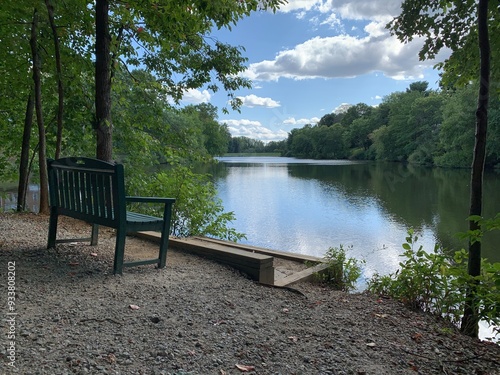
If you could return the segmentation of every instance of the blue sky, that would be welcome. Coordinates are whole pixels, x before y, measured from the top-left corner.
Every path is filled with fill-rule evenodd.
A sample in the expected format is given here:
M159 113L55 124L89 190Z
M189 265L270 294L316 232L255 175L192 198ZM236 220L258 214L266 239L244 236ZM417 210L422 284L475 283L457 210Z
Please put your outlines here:
M416 39L408 44L402 44L385 29L385 24L400 13L401 0L295 0L290 1L277 12L256 12L241 21L229 31L223 30L214 31L213 36L224 42L245 47L244 55L248 58L248 67L243 76L252 80L253 88L239 91L235 94L243 100L242 112L231 111L227 114L219 113L219 121L227 124L232 135L259 139L265 142L284 139L292 129L315 123L324 115L333 112L344 104L364 103L375 106L381 103L383 97L397 91L404 91L412 81L428 80L431 88L436 88L439 77L433 66L448 56L446 50L433 61L418 61L418 53L422 45L422 40ZM184 96L183 104L193 104L209 102L221 109L227 106L227 93L221 91L214 94L206 90L192 90Z

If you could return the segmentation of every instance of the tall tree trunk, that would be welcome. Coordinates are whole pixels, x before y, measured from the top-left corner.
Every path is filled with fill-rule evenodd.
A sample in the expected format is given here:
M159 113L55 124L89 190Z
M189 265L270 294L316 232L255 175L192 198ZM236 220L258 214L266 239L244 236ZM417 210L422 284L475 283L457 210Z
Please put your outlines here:
M479 0L478 7L478 36L480 55L480 83L476 115L476 122L475 143L471 176L470 203L470 208L469 215L473 215L482 216L482 210L483 174L484 169L486 150L486 140L488 120L489 85L490 69L490 48L488 32L488 0ZM461 325L461 331L470 336L478 337L478 304L476 298L476 289L474 284L469 287L464 314ZM468 273L472 276L479 276L481 272L481 242L478 241L469 243ZM472 219L469 223L469 230L474 231L480 229L480 224Z
M96 116L95 123L97 147L96 148L96 157L101 160L112 161L112 130L111 107L111 64L110 45L109 22L109 0L96 0L96 50L95 83L95 98Z
M61 59L59 38L57 32L57 30L54 19L54 8L52 4L50 4L50 0L45 0L46 8L47 8L49 21L52 31L54 43L56 63L56 67L58 84L58 100L57 123L57 131L56 142L55 159L60 159L61 151L63 124L64 102L64 94L62 76L62 72Z
M33 62L33 76L35 92L35 105L37 121L39 133L39 159L40 181L40 204L39 213L44 214L49 214L48 187L48 178L46 158L46 144L45 131L43 119L41 95L41 62L37 46L38 13L36 8L34 12L32 25L30 42Z
M17 211L20 212L25 210L26 206L26 197L29 181L29 162L30 140L33 121L34 107L35 104L32 92L30 92L27 102L24 125L22 145L20 161L17 206Z

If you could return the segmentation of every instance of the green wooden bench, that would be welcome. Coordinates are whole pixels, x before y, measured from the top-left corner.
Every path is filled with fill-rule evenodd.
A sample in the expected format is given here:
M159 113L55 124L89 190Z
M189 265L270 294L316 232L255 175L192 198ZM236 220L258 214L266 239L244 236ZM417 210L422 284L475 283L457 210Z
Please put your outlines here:
M50 201L50 216L47 248L55 247L56 243L82 241L90 241L90 245L98 245L98 226L102 225L116 229L116 241L113 270L114 274L122 274L123 266L135 266L149 264L157 264L158 268L164 268L166 263L172 208L175 199L171 198L145 197L131 197L125 195L124 176L124 170L123 165L110 163L95 159L79 157L69 157L56 160L48 160L49 189ZM139 231L161 231L161 237L159 254L158 258L124 263L124 255L126 234ZM56 239L58 220L59 214L92 223L91 237L79 239ZM155 217L134 212L127 211L126 205L131 202L164 204L163 218Z

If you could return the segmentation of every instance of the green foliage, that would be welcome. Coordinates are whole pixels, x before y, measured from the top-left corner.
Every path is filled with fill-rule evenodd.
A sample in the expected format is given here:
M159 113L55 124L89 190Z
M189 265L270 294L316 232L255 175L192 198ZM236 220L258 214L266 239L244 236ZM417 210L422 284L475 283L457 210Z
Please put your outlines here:
M238 137L230 137L227 152L231 154L269 154L271 153L281 155L285 153L286 147L286 140L278 141L271 141L266 144L262 140L253 139L246 137L240 136ZM223 126L227 128L225 124Z
M351 257L347 258L346 252L342 244L338 248L334 247L329 248L324 257L328 267L324 270L315 274L314 276L316 281L319 282L324 283L334 288L348 292L356 289L356 284L362 272L362 265L364 262Z
M472 162L474 139L475 111L477 104L477 95L478 89L477 85L470 85L449 95L442 108L443 116L443 120L439 134L438 152L435 157L436 165L440 166L449 167L453 166L460 167L469 167Z
M392 274L382 276L377 274L369 281L368 290L374 294L389 296L401 301L410 307L441 316L455 324L458 325L464 310L468 286L475 286L475 297L472 303L478 307L479 318L493 325L500 325L500 263L491 264L485 260L482 261L482 274L476 278L468 275L466 266L468 254L465 250L457 251L453 257L448 256L437 244L432 252L426 252L421 245L415 250L418 237L413 230L408 230L407 242L402 245L404 250L403 256L405 260L400 263L400 269ZM500 221L497 216L496 225Z
M436 1L428 0L404 0L401 6L401 14L390 22L387 26L401 41L408 42L417 37L423 37L424 43L419 55L420 59L434 59L441 50L446 47L452 50L451 56L438 66L444 70L443 83L445 87L453 86L458 87L468 85L471 79L477 79L479 70L479 51L477 43L477 1L469 0ZM488 19L490 32L491 56L491 82L498 82L500 71L498 55L500 51L500 37L498 31L500 13L498 9L498 2L489 1Z
M189 167L178 165L168 170L151 175L137 176L128 185L129 194L135 194L140 192L140 195L168 197L176 198L176 202L173 207L173 212L171 228L171 234L178 237L197 236L208 236L225 240L236 241L246 237L229 226L235 219L234 212L224 212L222 203L216 196L216 190L208 175L194 173ZM161 216L161 212L152 208L149 212Z
M360 104L348 108L344 113L325 115L318 124L292 130L283 144L283 155L302 158L325 159L340 159L401 161L419 165L467 168L471 167L478 85L476 83L451 91L433 91L427 89L427 82L415 82L404 92L396 92L388 95L378 107L373 108ZM491 97L488 111L489 121L487 141L486 167L493 167L500 163L500 103L499 97ZM337 123L331 122L338 119Z

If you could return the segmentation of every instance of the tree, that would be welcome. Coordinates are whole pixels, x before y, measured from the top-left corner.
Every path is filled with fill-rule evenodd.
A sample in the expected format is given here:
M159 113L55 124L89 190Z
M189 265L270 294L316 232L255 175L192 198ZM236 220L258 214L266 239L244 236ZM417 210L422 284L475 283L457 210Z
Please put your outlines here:
M47 0L38 4L28 0L21 0L3 5L0 15L1 32L0 40L2 55L1 61L2 83L9 95L2 95L0 107L5 111L0 122L0 129L7 125L8 142L2 142L2 153L9 161L3 171L0 159L0 171L8 174L9 165L19 161L18 210L24 210L24 198L32 166L36 169L39 163L33 163L33 155L41 150L39 146L45 144L47 156L53 157L54 147L61 151L63 112L63 77L61 68L64 62L64 68L80 75L85 67L82 57L86 56L81 47L88 43L89 39L85 33L87 20L81 16L81 8L86 9L87 2L83 0L73 0L70 5L59 2L56 9L55 2ZM35 104L35 95L33 78L33 55L30 43L32 39L32 30L33 5L37 5L38 22L35 35L36 39L37 65L40 78L38 94L42 98L39 112L43 113L44 127L43 135L47 139L40 139L40 131L38 135L38 142L30 142L36 135L30 130L34 111L30 109L31 103ZM72 50L78 50L78 65L71 60ZM44 162L39 169L41 182L44 180ZM78 86L79 79L72 79L72 90ZM55 87L60 87L56 96L54 92ZM42 198L46 194L42 186ZM26 109L20 110L21 103ZM23 113L25 118L20 120ZM61 22L62 26L56 23Z
M212 156L220 156L227 152L229 141L231 137L228 128L226 124L220 124L217 120L218 117L217 112L217 108L211 104L207 103L203 103L196 105L191 105L184 108L182 112L192 116L197 125L201 130L204 137L204 147L208 154Z
M95 113L96 147L96 158L106 161L112 161L112 136L111 101L111 66L112 60L110 50L111 38L109 30L109 0L96 0L95 7L96 18L95 73Z
M416 91L423 93L425 93L427 90L428 86L428 82L424 81L418 81L410 84L409 88L405 91L407 92Z
M443 96L435 93L425 93L424 89L424 96L416 99L411 108L409 113L408 124L410 140L409 144L405 147L405 151L408 156L408 161L415 164L433 165L433 158L443 117L442 112Z
M320 126L331 126L337 122L339 122L342 116L340 116L334 113L330 113L323 116L322 116L317 125Z
M373 108L364 103L359 103L349 107L345 112L340 122L345 128L351 125L353 121L357 119L365 116L369 116Z
M37 8L34 9L30 43L31 47L33 67L32 67L34 86L34 95L35 109L39 134L39 143L38 147L40 175L40 207L39 212L43 214L49 214L48 187L48 175L46 161L45 127L43 118L42 101L41 76L41 60L38 48L37 38L39 17Z
M112 70L118 63L124 63L123 67L143 65L147 71L155 74L161 84L165 86L168 94L174 101L179 101L186 90L199 88L205 85L214 92L219 89L218 84L212 81L212 76L216 76L218 81L228 93L231 106L238 109L242 101L234 96L234 91L241 87L251 88L250 82L237 74L244 70L246 59L242 56L240 47L234 47L207 37L212 28L230 27L240 19L259 9L270 9L274 11L285 0L256 0L208 2L204 0L188 1L129 2L125 3L106 0L97 0L95 9L96 15L96 105L97 157L104 160L111 160L112 152L111 87ZM141 53L137 52L137 46L141 48Z
M425 37L425 43L420 52L420 59L434 58L444 46L452 50L452 57L441 65L448 74L454 77L454 81L461 82L475 78L479 80L479 90L476 114L476 128L471 177L469 230L476 231L480 229L479 222L472 217L480 217L482 212L482 183L486 151L486 137L487 133L491 51L488 28L497 29L500 15L496 3L487 0L445 1L436 2L431 0L405 0L402 4L402 13L387 25L399 39L406 42L410 41L416 36ZM473 336L478 335L478 305L474 301L474 285L470 285L461 328L464 333ZM468 270L471 277L479 276L481 269L481 241L470 241L469 248ZM493 40L497 43L500 39L497 32ZM475 55L474 63L467 63ZM477 42L472 41L477 37Z
M435 164L442 167L457 167L466 168L471 166L473 154L469 151L474 148L474 131L475 109L477 98L477 85L470 85L458 89L452 93L454 94L448 95L441 109L443 116L443 121L439 132L438 149L435 156Z

